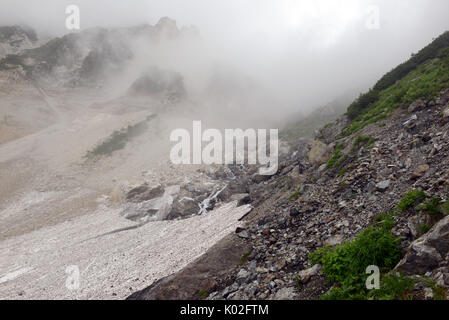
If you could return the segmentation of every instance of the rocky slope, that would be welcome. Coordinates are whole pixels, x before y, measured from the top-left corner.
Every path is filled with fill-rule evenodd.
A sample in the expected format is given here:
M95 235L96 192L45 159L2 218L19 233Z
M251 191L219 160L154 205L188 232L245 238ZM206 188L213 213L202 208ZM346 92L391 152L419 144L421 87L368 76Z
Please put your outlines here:
M207 253L215 259L199 259L188 266L183 272L173 275L130 297L136 299L317 299L321 297L335 299L448 299L449 277L449 201L448 197L449 185L449 106L448 59L446 45L432 43L429 48L438 48L438 52L427 48L421 51L430 56L404 73L391 85L376 93L378 97L356 117L343 116L320 131L314 140L299 139L288 154L283 157L278 174L268 179L249 178L249 199L254 208L244 219L246 224ZM365 268L370 265L379 265L381 272L381 288L370 292L365 287ZM242 254L239 261L229 258L229 264L220 268L222 261L229 257L229 247ZM392 103L389 99L396 91L401 91ZM349 274L345 270L361 272L362 276ZM382 105L386 101L390 101L390 106ZM429 73L436 77L429 80Z

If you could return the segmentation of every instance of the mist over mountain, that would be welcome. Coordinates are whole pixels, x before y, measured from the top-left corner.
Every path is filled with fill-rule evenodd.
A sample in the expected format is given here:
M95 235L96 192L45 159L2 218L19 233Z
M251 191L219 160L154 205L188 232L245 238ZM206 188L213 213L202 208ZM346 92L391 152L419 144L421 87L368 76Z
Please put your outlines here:
M370 1L366 0L270 1L135 0L131 3L115 0L44 0L40 1L0 0L0 280L0 299L53 299L330 300L449 299L449 196L449 21L447 0ZM368 270L378 270L379 287L367 287ZM66 21L79 12L80 26Z

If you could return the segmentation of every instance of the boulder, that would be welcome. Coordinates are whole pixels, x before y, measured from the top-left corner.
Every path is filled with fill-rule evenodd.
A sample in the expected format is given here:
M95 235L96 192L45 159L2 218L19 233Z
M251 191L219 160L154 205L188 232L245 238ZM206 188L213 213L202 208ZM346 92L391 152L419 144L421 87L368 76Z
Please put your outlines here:
M427 164L422 164L424 165L421 165L413 172L411 176L411 180L415 180L420 178L424 176L424 175L430 168L431 167Z
M315 276L319 274L322 267L322 266L318 264L308 269L301 271L298 275L298 279L303 283L305 283L309 281L311 277Z
M448 119L449 117L449 105L448 103L442 113L443 118Z
M308 158L309 162L313 165L320 165L328 161L331 153L330 150L326 144L320 141L315 140L312 143L311 149L308 154Z
M412 113L423 109L426 108L426 103L422 100L418 100L414 102L409 106L408 111L410 113Z
M239 207L250 203L251 201L250 195L247 193L243 193L245 194L235 194L231 196L230 201L237 201L237 207Z
M290 216L293 217L298 217L301 213L301 212L298 208L294 207L293 206L290 210Z
M377 184L376 185L376 189L381 192L385 192L390 186L391 182L390 180L387 180L380 182Z
M236 277L236 282L239 284L243 284L248 282L250 274L247 270L243 269L241 269L238 273Z
M274 295L273 300L279 300L277 301L288 300L295 300L297 296L296 289L293 287L286 287L288 288L283 288L281 289Z
M133 189L129 191L126 195L126 199L127 201L136 203L151 200L160 197L165 193L164 188L160 184L153 186L148 185L148 183L144 183L144 184Z
M200 209L198 204L194 199L186 197L184 197L179 200L175 201L172 206L170 212L167 217L167 220L172 220L180 218L185 218L194 215L198 213Z
M424 274L428 271L433 269L438 266L438 265L449 252L449 215L435 225L431 230L431 231L412 243L404 257L395 268L395 270L409 274Z
M243 179L229 182L225 189L216 197L223 202L234 201L235 197L232 201L231 199L235 194L237 198L239 195L248 194L249 191L247 178L243 178Z
M125 218L137 222L144 223L150 221L165 220L170 211L171 207L173 203L173 199L170 195L166 194L162 197L156 198L150 200L137 203L132 202L127 204L125 208L120 214Z

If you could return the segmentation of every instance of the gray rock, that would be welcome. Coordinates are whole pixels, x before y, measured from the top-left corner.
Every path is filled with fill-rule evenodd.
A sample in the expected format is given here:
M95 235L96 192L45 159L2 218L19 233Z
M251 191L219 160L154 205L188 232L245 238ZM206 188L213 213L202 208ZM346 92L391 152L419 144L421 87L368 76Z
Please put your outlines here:
M367 184L366 191L369 195L370 194L374 191L376 190L376 184L373 182L371 181Z
M247 230L244 230L240 232L239 231L238 235L240 238L245 239L249 239L250 237L250 236Z
M310 280L310 278L319 274L322 267L322 266L318 264L308 269L302 271L298 273L298 279L303 283L305 283Z
M277 301L284 300L294 300L297 298L296 289L293 287L286 287L288 288L283 288L276 292L275 296L274 294L273 300L279 300Z
M245 194L235 194L231 196L230 201L237 201L237 207L239 207L250 203L251 201L250 195L247 193L243 193Z
M271 176L269 175L262 175L258 173L255 173L251 178L252 181L257 184L260 183L270 180Z
M430 166L428 164L425 164L421 165L412 173L411 178L413 180L419 179L419 178L423 177L426 172L430 169Z
M164 188L160 184L153 186L148 185L148 183L146 183L129 191L126 196L127 201L134 202L141 202L151 200L155 198L161 197L164 193Z
M344 236L342 235L336 235L327 239L324 244L327 246L334 246L338 245L342 243L344 239Z
M411 128L411 127L418 119L417 115L412 115L408 120L403 123L403 126L410 128Z
M395 270L408 274L423 274L428 271L438 266L439 263L442 259L440 254L432 247L425 244L422 239L418 239L418 240L411 244L406 255L398 264L395 268Z
M165 220L171 209L173 202L173 198L169 195L166 194L162 197L161 197L138 203L128 203L125 208L120 214L122 216L127 219L137 222L145 222L159 220Z
M241 269L237 275L236 277L236 281L238 284L242 284L247 283L248 279L250 275L250 273L244 269Z
M308 158L309 162L313 165L320 165L328 161L329 157L330 159L331 151L326 144L322 143L324 142L318 141L317 140L312 143L311 149L308 154Z
M443 118L449 118L449 105L448 103L442 113L443 114Z
M197 214L199 211L199 206L197 202L193 199L192 198L184 197L179 200L175 201L172 206L170 212L167 217L167 220L173 220L179 218L184 218Z
M293 217L297 217L299 216L301 212L297 208L293 207L290 210L290 216Z
M409 106L408 111L410 113L412 113L420 110L426 108L426 103L422 100L418 100L414 102Z
M381 182L380 181L377 185L376 183L376 189L379 191L383 192L387 190L390 186L391 182L390 180L386 180Z
M424 274L428 271L438 266L438 265L449 252L449 216L447 216L434 226L431 231L412 243L409 248L405 256L394 269L409 274Z

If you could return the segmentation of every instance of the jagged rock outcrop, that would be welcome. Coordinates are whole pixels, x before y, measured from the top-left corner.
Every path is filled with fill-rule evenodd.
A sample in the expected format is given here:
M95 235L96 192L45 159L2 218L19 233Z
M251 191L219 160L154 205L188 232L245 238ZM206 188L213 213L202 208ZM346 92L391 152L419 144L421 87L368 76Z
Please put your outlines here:
M33 31L17 27L1 27L0 32L0 42L8 55L2 59L2 53L0 47L0 69L12 69L22 67L30 78L38 80L41 85L62 87L67 86L71 87L101 85L110 77L116 77L123 71L136 56L138 48L145 46L149 48L157 46L161 41L175 41L182 38L188 37L192 39L198 36L194 27L178 29L175 21L168 18L163 18L155 25L142 25L135 27L114 29L94 28L52 39L39 47L33 47L37 39ZM172 86L179 85L178 81L172 80ZM163 83L164 79L158 80Z
M2 26L0 29L0 59L8 55L16 54L26 49L30 49L34 47L37 43L38 39L36 32L32 29L26 26Z
M313 141L310 152L309 151L308 158L309 162L313 165L320 165L328 161L330 157L332 151L333 150L324 143L320 141Z
M437 268L441 262L446 261L447 264L449 249L449 215L435 225L432 230L411 244L405 256L396 267L395 270L409 274L426 274L427 272Z

